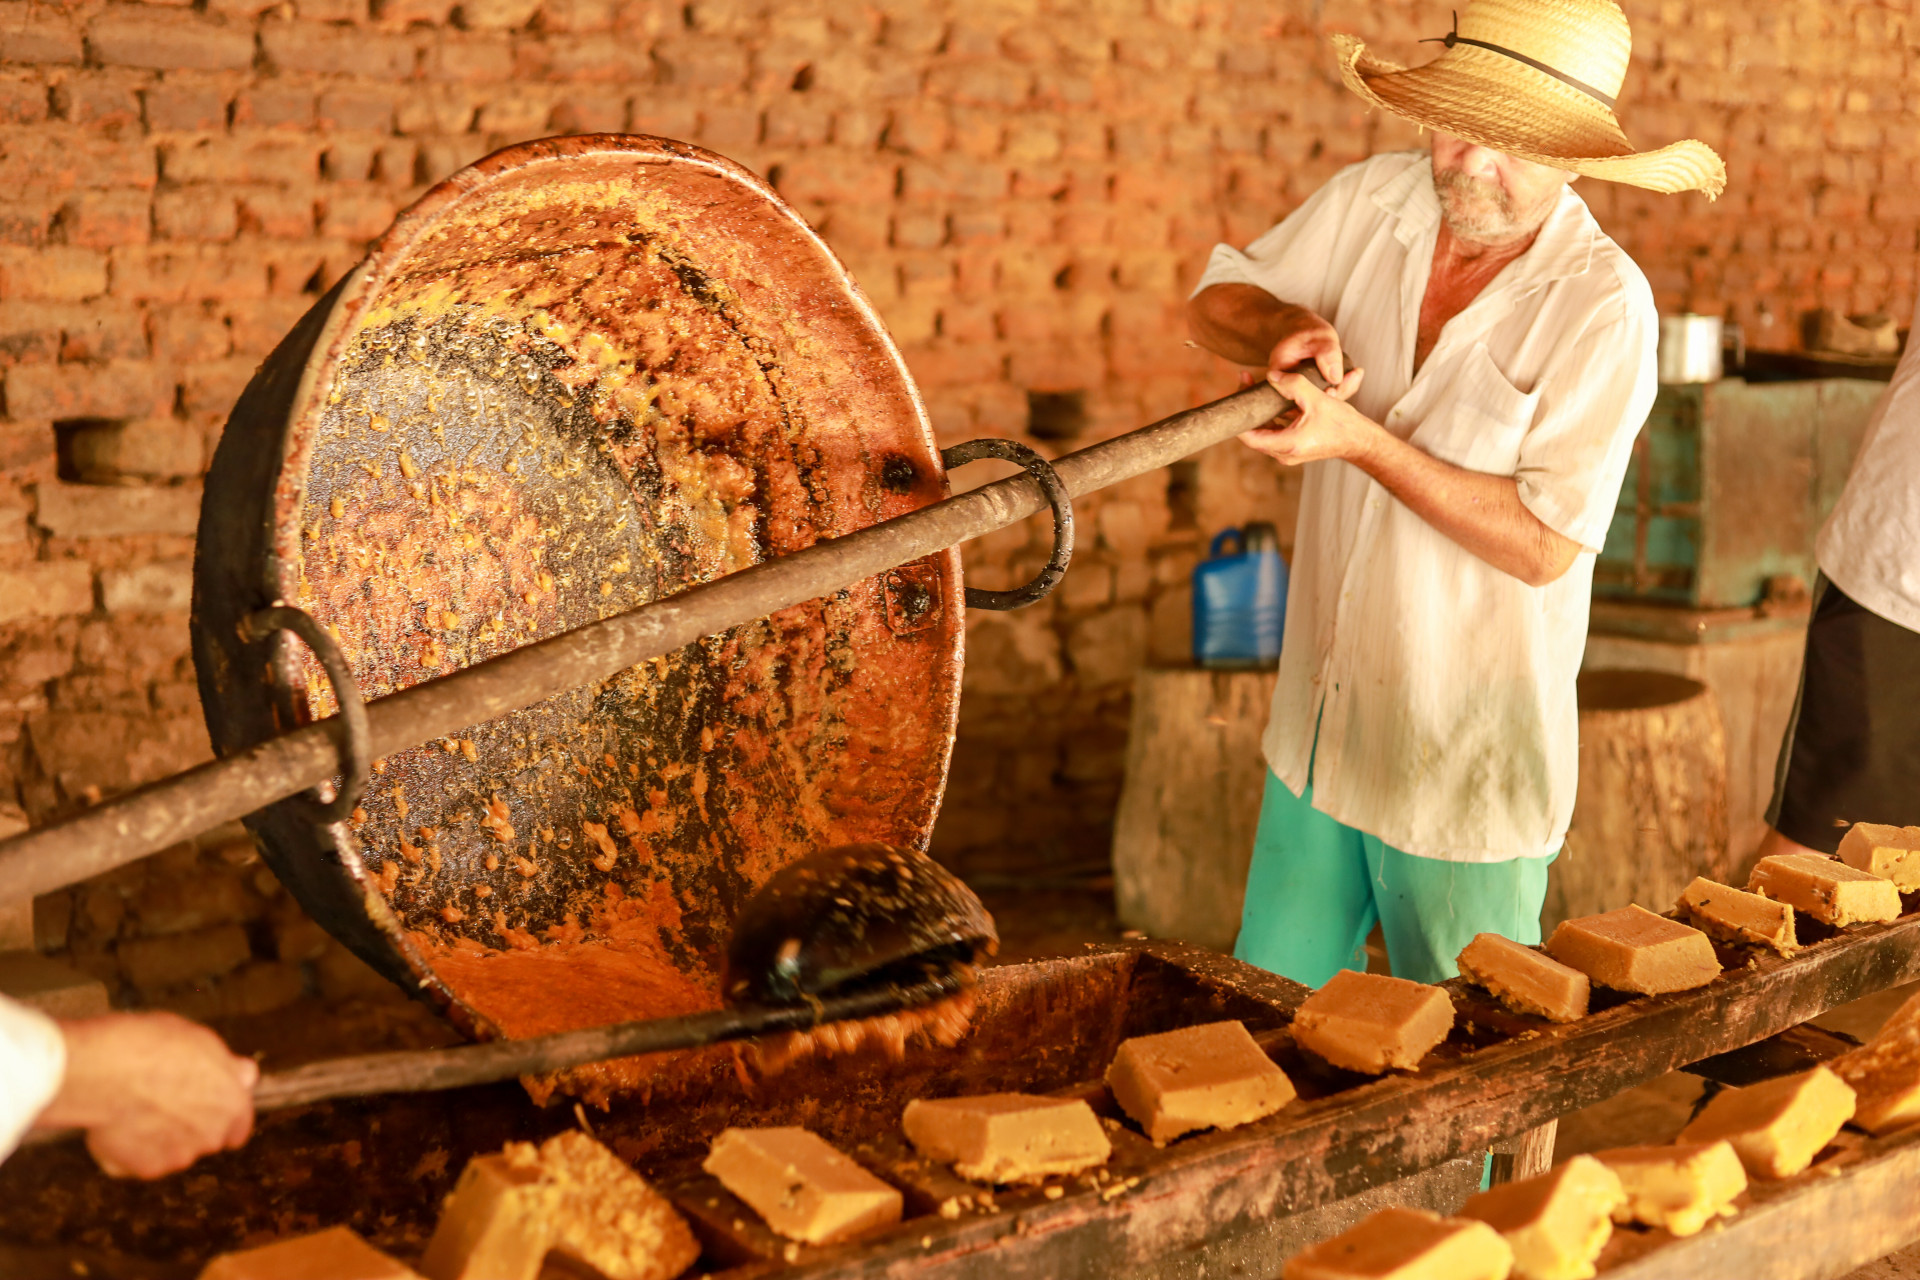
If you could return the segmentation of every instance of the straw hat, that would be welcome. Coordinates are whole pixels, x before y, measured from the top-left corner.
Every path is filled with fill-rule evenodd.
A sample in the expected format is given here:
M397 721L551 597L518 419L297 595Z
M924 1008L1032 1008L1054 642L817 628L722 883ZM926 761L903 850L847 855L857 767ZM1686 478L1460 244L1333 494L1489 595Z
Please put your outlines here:
M1422 125L1501 152L1593 177L1669 193L1696 189L1716 198L1726 186L1725 166L1707 144L1692 139L1638 153L1626 137L1613 110L1631 55L1629 23L1615 0L1470 0L1455 15L1455 31L1434 41L1447 46L1438 59L1411 70L1372 56L1357 37L1336 34L1331 39L1345 84L1368 102Z

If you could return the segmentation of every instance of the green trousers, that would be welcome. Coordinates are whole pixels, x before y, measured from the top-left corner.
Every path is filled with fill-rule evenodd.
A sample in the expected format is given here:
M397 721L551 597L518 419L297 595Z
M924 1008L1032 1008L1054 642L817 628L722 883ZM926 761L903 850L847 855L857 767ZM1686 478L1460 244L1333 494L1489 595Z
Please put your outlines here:
M1493 932L1531 946L1540 940L1540 913L1547 886L1548 857L1520 858L1494 863L1462 863L1412 856L1313 809L1311 785L1301 797L1268 771L1235 956L1316 989L1343 968L1365 969L1364 942L1376 921L1382 926L1393 975L1429 984L1456 976L1456 956L1477 933Z

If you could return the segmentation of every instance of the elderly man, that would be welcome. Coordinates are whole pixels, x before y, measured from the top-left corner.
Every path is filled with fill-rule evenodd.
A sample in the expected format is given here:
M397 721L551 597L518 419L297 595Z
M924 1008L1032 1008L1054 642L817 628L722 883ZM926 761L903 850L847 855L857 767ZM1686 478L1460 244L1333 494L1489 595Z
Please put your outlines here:
M1656 311L1644 276L1598 226L1568 183L1579 174L1669 191L1722 189L1724 168L1698 141L1635 154L1611 112L1631 47L1626 20L1612 0L1477 0L1463 9L1439 59L1411 71L1377 60L1353 37L1333 39L1346 84L1366 100L1432 130L1430 153L1383 154L1347 169L1244 251L1218 246L1188 306L1194 337L1227 359L1261 368L1296 408L1245 442L1305 474L1283 652L1263 750L1270 767L1236 954L1315 987L1359 960L1365 936L1379 922L1395 974L1427 982L1454 975L1457 952L1480 931L1536 943L1547 869L1569 826L1576 776L1575 678L1584 648L1593 560L1610 521L1630 449L1655 394Z

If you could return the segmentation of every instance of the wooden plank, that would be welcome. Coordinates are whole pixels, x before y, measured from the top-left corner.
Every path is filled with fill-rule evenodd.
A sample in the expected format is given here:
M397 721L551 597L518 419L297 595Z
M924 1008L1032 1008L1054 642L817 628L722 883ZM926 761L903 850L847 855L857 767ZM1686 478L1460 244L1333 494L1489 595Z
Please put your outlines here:
M1833 1280L1920 1239L1920 1129L1909 1129L1882 1139L1863 1142L1819 1163L1802 1176L1776 1183L1754 1183L1743 1212L1693 1237L1675 1240L1662 1233L1618 1232L1601 1259L1600 1273L1610 1280L1672 1280L1676 1277L1740 1277L1744 1280Z
M957 1222L921 1217L870 1241L858 1256L780 1269L781 1276L844 1279L913 1274L919 1280L1107 1277L1132 1264L1249 1231L1274 1215L1298 1213L1463 1156L1619 1093L1686 1064L1759 1041L1856 998L1920 977L1920 917L1908 916L1890 924L1864 926L1818 941L1791 959L1752 953L1709 986L1688 992L1624 999L1575 1023L1559 1025L1504 1014L1455 981L1456 1004L1474 1010L1473 1025L1430 1057L1419 1072L1359 1083L1304 1061L1284 1029L1255 1037L1302 1085L1302 1100L1273 1117L1235 1130L1194 1135L1171 1144L1141 1171L1100 1189L1072 1188L1057 1201ZM1280 1004L1296 1008L1306 990L1277 977L1254 977L1178 943L1151 943L1142 962L1168 964L1251 995L1250 983Z

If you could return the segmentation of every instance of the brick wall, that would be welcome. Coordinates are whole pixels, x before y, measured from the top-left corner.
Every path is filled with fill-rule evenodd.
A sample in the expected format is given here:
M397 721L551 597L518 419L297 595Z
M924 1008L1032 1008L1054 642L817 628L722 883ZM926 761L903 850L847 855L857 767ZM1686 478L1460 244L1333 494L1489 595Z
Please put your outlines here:
M0 744L9 800L40 820L205 755L184 643L197 480L235 393L284 330L423 186L504 143L555 132L630 129L695 140L768 174L840 251L888 320L924 390L942 441L1027 431L1054 452L1117 432L1229 389L1231 372L1184 346L1179 301L1213 241L1250 239L1350 160L1416 141L1412 129L1363 111L1337 84L1323 36L1354 29L1409 61L1427 57L1412 41L1445 30L1448 4L1405 0L884 0L863 4L610 0L311 0L56 5L0 0ZM1582 190L1653 279L1662 305L1730 313L1760 347L1793 345L1798 314L1814 306L1911 312L1920 203L1909 2L1630 0L1639 54L1624 97L1629 132L1647 144L1699 135L1727 155L1733 186L1720 204L1585 183ZM1119 780L1131 671L1186 647L1184 580L1206 532L1263 513L1291 533L1291 485L1233 446L1084 502L1082 552L1058 597L1037 609L973 619L963 724L939 851L974 872L1083 867L1101 860ZM180 975L142 956L142 936L194 934L205 973L283 963L283 920L264 876L221 839L130 871L48 908L105 968L162 1003ZM1045 557L1039 529L1022 527L970 547L969 568L984 585L1009 585ZM198 915L175 910L170 878L228 880ZM242 1004L288 989L285 972L262 970Z

